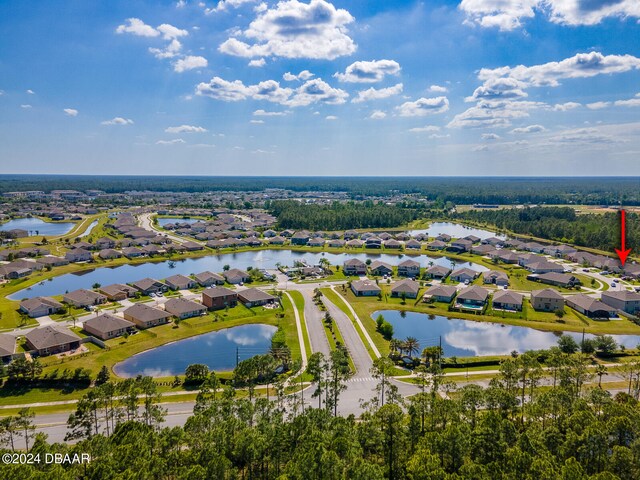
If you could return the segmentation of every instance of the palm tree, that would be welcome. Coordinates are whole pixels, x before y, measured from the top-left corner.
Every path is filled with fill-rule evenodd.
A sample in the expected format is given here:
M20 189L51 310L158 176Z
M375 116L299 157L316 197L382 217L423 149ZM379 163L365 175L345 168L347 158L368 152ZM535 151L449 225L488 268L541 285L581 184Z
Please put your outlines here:
M401 345L401 344L400 340L393 338L392 338L389 343L390 352L393 356L393 354L397 354L400 349Z
M404 342L405 344L405 348L409 356L412 357L415 352L416 355L419 351L419 347L420 347L418 340L414 337L407 337Z
M595 369L596 373L596 374L599 378L598 384L599 388L603 388L601 386L602 376L606 374L607 370L606 366L602 364L598 364Z

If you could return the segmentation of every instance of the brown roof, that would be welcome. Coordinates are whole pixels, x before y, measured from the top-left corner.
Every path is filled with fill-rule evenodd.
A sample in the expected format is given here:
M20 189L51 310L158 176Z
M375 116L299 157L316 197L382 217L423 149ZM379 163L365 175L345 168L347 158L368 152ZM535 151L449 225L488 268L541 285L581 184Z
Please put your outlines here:
M47 297L33 297L35 298L28 299L21 301L21 307L27 310L32 310L37 308L41 305L45 305L49 307L58 308L58 309L64 307L61 303L51 298Z
M26 334L26 338L36 349L41 350L47 348L51 348L70 343L75 342L80 340L80 337L67 328L58 325L54 326L47 326L35 329Z
M16 339L13 335L5 334L0 334L0 357L11 355L15 353Z
M125 314L144 322L168 318L171 314L162 310L157 309L141 303L137 303L124 311Z
M559 299L564 300L564 297L560 293L555 290L550 288L545 288L547 289L535 290L531 291L531 298Z
M256 288L250 288L238 292L238 297L246 302L267 301L271 301L276 300L276 297L263 291Z
M121 329L134 327L134 324L122 318L112 314L104 313L104 314L91 318L83 323L84 327L89 327L97 331L104 333Z
M205 311L206 307L199 303L189 300L179 297L181 298L172 298L167 301L164 305L165 311L170 313L174 315L179 315L196 311Z

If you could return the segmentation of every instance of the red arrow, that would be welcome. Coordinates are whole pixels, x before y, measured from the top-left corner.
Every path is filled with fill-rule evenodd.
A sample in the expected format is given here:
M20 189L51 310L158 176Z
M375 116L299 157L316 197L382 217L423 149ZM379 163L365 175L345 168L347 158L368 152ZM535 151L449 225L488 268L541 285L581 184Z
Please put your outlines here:
M625 243L626 229L625 217L626 215L625 210L620 210L621 216L621 249L614 249L619 257L622 267L624 265L629 254L632 249L626 249L626 241Z

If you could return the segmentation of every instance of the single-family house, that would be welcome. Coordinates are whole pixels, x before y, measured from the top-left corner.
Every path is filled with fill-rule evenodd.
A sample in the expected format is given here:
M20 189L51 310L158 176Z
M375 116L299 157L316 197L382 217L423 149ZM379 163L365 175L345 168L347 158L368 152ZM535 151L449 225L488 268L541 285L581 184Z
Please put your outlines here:
M307 245L311 237L310 232L306 231L307 230L303 230L301 231L297 231L291 238L291 244L294 245Z
M26 343L29 350L37 350L39 356L43 356L60 353L76 349L80 344L80 337L69 329L60 325L51 325L33 329L25 335Z
M566 304L578 312L590 318L608 318L617 317L617 309L595 298L582 294L578 294L574 295L566 296Z
M165 311L181 319L184 319L202 315L207 312L207 307L201 304L181 297L168 299L164 305Z
M450 268L439 265L434 265L426 269L425 274L426 278L439 279L441 280L446 278L451 272Z
M197 285L196 281L186 276L179 274L165 278L165 282L168 287L173 290L183 290L188 289L195 288Z
M427 244L427 249L432 251L445 249L448 245L446 243L440 240L435 240L428 243Z
M65 259L71 262L91 262L93 259L91 252L87 250L78 248L79 249L75 249L65 252Z
M527 275L527 280L535 281L546 284L556 286L567 288L573 287L581 284L580 280L574 276L567 274L563 273L549 272L551 273L533 274Z
M424 293L423 298L424 301L434 301L446 303L450 303L456 295L457 291L456 287L451 285L435 285L431 287Z
M536 273L540 274L553 272L558 273L564 273L564 268L562 265L542 259L543 260L528 263L523 267L525 268L533 273Z
M147 305L143 303L137 303L123 311L123 314L125 319L135 324L139 328L144 329L168 323L171 313Z
M372 281L367 279L351 281L351 288L353 292L356 296L376 296L381 293L381 289L376 283Z
M420 287L420 284L412 279L407 278L394 283L391 289L391 297L402 297L414 299L417 298Z
M141 280L132 283L132 286L136 288L143 295L149 295L153 293L155 294L167 291L168 287L163 283L157 280L148 277Z
M238 294L234 291L223 287L208 288L202 292L202 302L208 309L213 310L223 309L227 307L231 308L237 306Z
M88 333L103 340L107 340L113 338L129 333L135 330L135 327L133 323L121 317L108 313L104 313L98 316L90 318L83 323L83 329Z
M122 284L110 284L112 285L102 286L97 289L101 294L105 295L110 301L121 301L135 296L135 294L138 290L130 285Z
M640 293L624 290L620 291L606 291L601 293L601 301L607 305L616 309L616 310L620 310L633 315L637 315L640 310Z
M54 256L44 256L37 259L36 262L47 267L53 267L62 266L66 265L70 263L66 258Z
M469 240L463 239L459 239L452 241L449 247L448 246L448 250L456 252L465 252L470 250L473 244L474 243Z
M56 313L63 309L63 304L49 297L35 297L33 298L21 300L19 309L30 317L35 318Z
M209 271L205 271L194 275L194 278L199 285L203 287L208 287L214 285L224 285L226 279L221 275Z
M371 263L369 267L372 274L378 276L388 275L388 276L392 275L393 271L393 266L383 261L376 260Z
M415 278L419 277L420 273L420 264L418 261L411 259L406 259L398 264L397 270L399 276L410 277Z
M481 309L486 305L489 295L488 290L478 286L470 286L463 289L457 296L455 306L457 308L477 310Z
M121 252L117 250L113 249L103 249L105 250L100 250L98 253L99 258L103 260L106 260L120 258L123 256Z
M450 275L450 279L459 282L471 282L479 276L479 272L466 267L462 267L453 271Z
M376 249L380 249L382 246L382 239L379 237L374 235L367 238L366 237L365 244L365 248Z
M11 361L16 349L16 338L14 335L6 334L0 334L0 361L3 363L7 363Z
M491 270L482 273L483 281L484 284L493 284L501 286L509 285L509 281L508 276L505 272L501 271Z
M92 290L83 289L79 289L74 291L64 294L63 299L66 303L80 308L102 304L107 302L107 296Z
M343 273L348 276L353 275L362 275L366 274L367 268L366 264L361 260L354 258L352 258L345 261L343 265Z
M522 311L523 307L523 301L524 297L522 294L508 290L499 290L493 295L492 306L494 310L518 311Z
M563 310L565 301L564 297L555 290L550 288L531 291L530 301L532 306L535 310L551 312L559 311Z
M261 290L256 288L249 288L238 292L238 300L246 306L250 308L252 307L265 305L273 302L277 302L277 297Z
M244 283L250 280L250 275L245 271L238 269L233 268L227 271L223 272L223 275L226 281L230 284L237 284Z

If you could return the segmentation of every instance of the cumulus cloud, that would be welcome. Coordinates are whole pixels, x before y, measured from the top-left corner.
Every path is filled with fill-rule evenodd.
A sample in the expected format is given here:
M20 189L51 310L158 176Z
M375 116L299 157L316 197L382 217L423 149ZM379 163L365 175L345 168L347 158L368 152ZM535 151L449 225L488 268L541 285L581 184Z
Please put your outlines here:
M537 125L530 125L525 127L521 127L513 129L510 133L515 134L523 134L538 133L546 131L545 127L544 126L535 124Z
M547 105L539 102L523 101L480 101L476 105L457 115L453 119L447 126L450 128L474 128L497 127L507 127L511 125L511 120L521 118L525 118L529 116L529 111L538 108L543 108Z
M333 115L328 115L330 116L326 116L325 119L326 120L330 121L334 121L338 119L338 117Z
M283 79L286 81L297 81L295 80L305 81L313 77L315 75L307 70L303 70L297 75L295 75L289 72L287 72L283 75Z
M369 118L374 120L378 120L386 118L386 113L380 110L376 110L374 111L373 111L369 117Z
M169 24L162 24L157 27L157 31L161 33L164 39L170 40L185 36L189 35L188 34L187 30L181 29Z
M271 56L290 58L334 59L338 57L355 53L356 45L348 35L347 26L355 20L347 10L339 9L324 0L311 0L309 4L302 3L297 0L280 1L272 8L259 12L247 29L228 39L220 45L219 49L222 53L249 58ZM243 37L246 41L238 39Z
M263 124L265 123L264 120L259 120L254 119L250 120L250 123L253 124Z
M198 68L203 68L208 66L208 62L207 59L201 56L193 56L189 55L177 60L174 64L174 71L179 73L190 70Z
M482 134L481 138L486 141L489 140L498 140L501 138L498 134L492 133L484 133L486 134Z
M130 125L134 123L133 120L124 118L122 117L115 117L112 119L101 122L102 125Z
M636 0L493 0L462 0L458 8L467 15L467 22L476 24L488 28L497 28L503 31L509 31L521 27L524 20L533 18L537 14L543 15L552 22L567 25L595 25L610 17L629 18L640 18L640 6Z
M511 78L491 78L485 81L483 85L477 88L474 92L472 96L466 98L465 101L491 100L512 99L528 97L528 94L523 90L526 86L524 82Z
M116 29L116 33L121 34L125 33L129 33L137 36L150 37L155 37L160 36L160 32L154 28L146 24L141 20L137 18L130 18L125 20L125 24L119 25Z
M208 130L200 126L184 125L179 126L169 127L165 129L166 133L178 134L183 133L204 133Z
M351 101L354 103L359 103L374 100L382 99L390 97L402 93L403 89L403 84L399 83L394 86L380 89L376 89L372 87L366 90L361 91L357 92L357 96Z
M22 104L19 106L23 109L31 109L32 107L32 105L28 104Z
M179 138L175 139L169 140L159 140L155 143L158 145L169 145L184 144L186 143L183 139Z
M35 95L35 92L33 90L29 89L28 90L27 88L26 93L31 95Z
M264 100L290 106L306 106L314 103L341 104L345 103L348 97L348 93L340 89L333 88L321 79L311 79L296 89L284 88L275 80L268 80L255 85L246 85L239 80L230 82L214 76L209 82L199 84L196 88L196 94L224 101L238 101L250 98L257 100Z
M254 59L250 61L249 60L248 66L253 67L262 67L266 64L266 60L264 58L260 58L258 59Z
M449 102L446 96L438 96L440 97L428 98L421 98L413 102L409 101L397 107L398 112L400 116L410 117L417 116L424 116L432 114L436 114L446 112L449 108Z
M285 116L291 113L291 112L287 110L283 111L266 111L262 109L258 109L253 112L254 117L255 116Z
M586 105L587 108L591 110L598 110L606 108L610 106L612 102L600 101L599 102L595 102L587 104Z
M431 85L428 90L431 92L436 93L446 93L448 92L448 88L443 86L435 85Z
M640 93L639 93L635 95L635 98L624 100L619 100L614 102L615 106L634 107L640 107Z
M426 125L428 126L412 128L408 131L414 133L419 133L436 132L440 131L440 127L432 125Z
M398 75L401 69L397 61L383 59L385 60L363 61L358 61L353 63L346 68L344 73L335 73L333 76L342 82L361 83L373 83L382 81L388 75Z
M78 111L77 109L69 108L62 109L66 115L73 117L77 116L79 112Z
M502 67L494 69L481 69L477 78L486 82L494 82L501 78L514 80L520 82L522 87L537 87L548 86L555 87L559 85L561 79L587 78L603 74L623 73L632 70L640 69L640 59L631 55L604 55L596 51L587 53L580 53L558 62L550 62L543 64L531 66L519 65L515 67Z
M218 2L218 3L215 9L211 9L207 10L208 14L214 11L225 11L231 8L238 8L246 4L251 3L255 3L259 0L222 0Z
M156 48L150 47L149 52L153 54L156 58L161 59L171 58L175 57L180 54L181 48L182 50L182 45L177 39L173 39L165 48Z
M574 102L568 102L561 104L557 104L553 106L553 110L556 111L567 111L572 110L578 108L582 106L580 103Z

